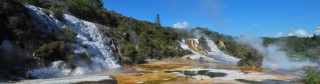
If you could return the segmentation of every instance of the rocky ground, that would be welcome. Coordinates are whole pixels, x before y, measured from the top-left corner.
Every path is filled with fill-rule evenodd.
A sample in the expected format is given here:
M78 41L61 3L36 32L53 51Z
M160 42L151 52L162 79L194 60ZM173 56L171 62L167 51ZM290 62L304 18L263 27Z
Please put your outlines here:
M98 83L111 84L115 84L118 82L109 76L103 75L83 75L81 76L65 77L58 78L44 79L28 80L24 80L20 82L10 82L8 83L21 84L77 84L94 83Z
M215 83L224 84L232 84L253 83L266 83L271 84L276 83L283 84L296 83L302 78L303 74L300 72L296 72L280 70L270 69L250 68L246 68L234 66L227 66L219 64L209 63L199 63L199 62L182 59L172 59L164 61L159 61L151 62L144 64L140 64L132 66L128 66L122 67L123 73L117 73L111 75L117 80L119 84L133 84L137 83L152 84L209 84Z
M74 83L83 84L90 83L119 84L213 84L211 83L218 84L243 84L252 83L257 84L255 83L272 84L276 83L279 84L283 84L298 83L304 75L300 72L279 70L273 69L250 68L246 68L234 66L227 66L219 64L206 62L201 64L199 61L194 61L185 59L177 58L170 59L159 61L153 61L146 63L127 66L122 66L121 68L109 70L108 72L101 73L93 75L87 75L71 77L67 77L48 79L27 80L20 82L16 82L19 84L42 83L40 84L53 84Z

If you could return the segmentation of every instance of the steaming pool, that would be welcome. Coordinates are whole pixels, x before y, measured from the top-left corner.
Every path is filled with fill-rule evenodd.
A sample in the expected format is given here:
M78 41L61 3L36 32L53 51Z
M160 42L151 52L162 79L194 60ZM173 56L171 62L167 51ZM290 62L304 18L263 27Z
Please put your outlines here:
M78 76L70 77L66 77L46 79L26 80L19 82L15 83L22 84L39 83L43 84L47 84L76 83L80 84L89 83L96 83L119 84L151 84L149 83L156 84L183 84L187 83L208 84L216 83L237 84L245 84L249 83L258 84L288 84L298 82L303 78L303 72L299 71L292 71L273 69L249 68L245 68L234 66L228 66L220 64L212 63L201 63L196 61L180 59L169 59L171 60L158 61L148 62L148 63L125 66L115 69L111 69L105 72L87 75Z

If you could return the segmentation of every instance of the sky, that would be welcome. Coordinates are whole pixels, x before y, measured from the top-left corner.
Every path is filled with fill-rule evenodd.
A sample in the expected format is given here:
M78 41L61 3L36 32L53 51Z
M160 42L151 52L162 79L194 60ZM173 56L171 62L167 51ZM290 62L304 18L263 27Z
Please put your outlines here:
M154 22L156 17L156 13L160 15L160 19L162 26L169 26L175 28L194 28L198 26L207 28L214 31L224 34L235 36L248 35L262 37L270 37L293 36L299 36L301 37L310 36L314 34L320 35L320 0L103 0L104 6L107 10L112 10L127 16L135 18L139 20L144 20Z

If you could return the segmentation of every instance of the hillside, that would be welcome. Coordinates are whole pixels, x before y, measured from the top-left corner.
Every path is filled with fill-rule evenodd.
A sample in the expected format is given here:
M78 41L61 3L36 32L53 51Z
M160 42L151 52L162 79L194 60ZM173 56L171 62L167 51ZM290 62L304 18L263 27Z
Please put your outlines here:
M57 77L64 76L71 76L102 71L112 68L116 68L125 65L142 63L150 59L160 60L175 57L180 57L193 54L200 55L204 60L211 59L217 60L218 63L242 66L247 67L261 67L263 58L263 53L251 46L237 42L238 37L220 34L216 32L207 29L199 27L188 30L161 26L159 18L156 22L142 21L122 15L116 12L105 9L101 0L0 0L0 24L2 27L0 30L0 77L4 79L11 80ZM264 38L265 46L277 43L277 41L286 39L290 40L283 49L293 56L300 55L309 59L320 59L315 57L318 53L319 37L315 36L311 38L299 38L295 37L277 38ZM306 49L311 47L311 51ZM183 44L189 47L181 46ZM313 42L311 44L306 42Z
M314 35L311 37L303 37L291 36L287 37L271 38L264 37L264 45L267 46L274 45L281 46L281 50L285 51L292 60L301 61L306 60L310 60L315 62L319 62L320 48L320 36Z

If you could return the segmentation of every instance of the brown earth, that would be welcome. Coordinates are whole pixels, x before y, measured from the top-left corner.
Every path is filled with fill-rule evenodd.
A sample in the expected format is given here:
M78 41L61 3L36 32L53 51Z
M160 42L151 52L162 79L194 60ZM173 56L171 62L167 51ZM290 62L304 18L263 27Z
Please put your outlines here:
M186 60L188 59L175 58L171 58L173 59L166 59L168 60L150 62L143 64L139 64L128 66L123 66L122 68L123 72L121 73L115 73L110 75L115 78L117 80L118 84L213 84L211 83L218 84L242 84L244 83L234 80L225 80L218 78L213 78L198 80L191 79L190 77L182 76L178 76L177 74L169 73L165 73L165 71L172 70L186 70L194 68L205 68L222 69L226 69L231 70L235 69L239 70L244 73L252 73L257 74L259 75L252 75L257 77L245 79L246 80L261 81L265 79L267 79L262 76L258 76L261 74L262 75L267 73L261 72L266 69L252 67L254 68L248 68L233 66L227 66L219 64L209 63L200 63L196 61ZM270 79L273 80L290 81L295 79L299 79L299 77L294 76L290 77L283 75L273 74L278 77L275 79Z

